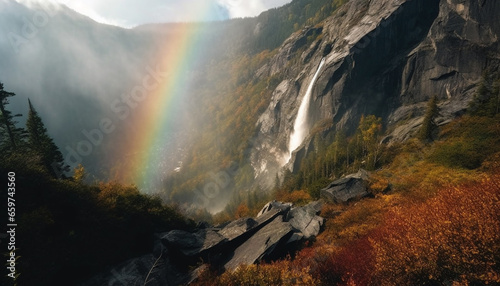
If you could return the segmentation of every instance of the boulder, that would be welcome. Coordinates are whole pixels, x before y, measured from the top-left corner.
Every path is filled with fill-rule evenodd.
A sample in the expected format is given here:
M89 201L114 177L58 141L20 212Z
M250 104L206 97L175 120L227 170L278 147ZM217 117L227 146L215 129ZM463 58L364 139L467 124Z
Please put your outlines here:
M257 215L257 219L258 218L268 213L281 213L290 209L292 205L291 203L284 203L275 201L271 201L265 205Z
M275 201L271 201L265 205L257 215L255 219L259 225L263 225L275 219L277 216L286 214L291 208L292 204L290 203L284 203Z
M283 221L283 215L278 216L271 222L258 231L247 240L235 249L231 257L224 267L228 270L233 270L242 264L252 264L261 260L266 256L270 256L277 246L284 242L288 241L293 232L293 229L289 223Z
M321 197L327 200L332 201L338 203L345 203L351 200L360 198L368 196L370 194L367 187L368 185L368 177L369 175L367 171L360 169L357 173L349 175L345 177L335 181L331 183L325 188L320 191Z
M229 241L231 241L250 231L251 230L255 229L259 224L257 221L252 218L241 218L228 224L218 232L218 233L224 237Z
M195 232L189 232L181 230L173 230L165 234L161 239L162 243L170 250L173 252L182 254L184 257L189 258L204 256L209 252L220 246L226 242L226 237L211 229L199 229Z
M324 223L324 218L317 215L320 212L322 204L319 200L302 207L293 208L288 212L286 220L290 223L291 226L301 234L301 239L310 239L315 236L319 234L321 227ZM296 239L300 236L295 236Z

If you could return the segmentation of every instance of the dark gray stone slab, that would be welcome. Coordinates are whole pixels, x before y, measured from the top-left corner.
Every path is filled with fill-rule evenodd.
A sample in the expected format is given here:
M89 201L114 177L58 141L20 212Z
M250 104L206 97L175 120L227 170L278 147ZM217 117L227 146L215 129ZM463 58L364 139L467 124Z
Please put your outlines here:
M271 222L258 231L242 244L236 248L232 257L225 265L225 269L235 270L240 264L252 264L261 260L265 256L271 254L280 242L287 241L294 230L289 223L283 221L283 216L278 216Z
M228 224L224 228L219 231L220 236L221 235L230 241L246 233L251 230L255 229L259 224L257 221L252 218L242 218Z

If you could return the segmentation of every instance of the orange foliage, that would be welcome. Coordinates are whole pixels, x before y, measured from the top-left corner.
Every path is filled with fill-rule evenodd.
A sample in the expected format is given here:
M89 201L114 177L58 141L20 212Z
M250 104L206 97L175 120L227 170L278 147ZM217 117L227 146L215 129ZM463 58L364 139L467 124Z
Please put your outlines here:
M326 285L429 285L449 281L450 285L480 285L500 283L500 175L497 170L498 175L492 176L482 182L470 181L458 187L444 187L437 191L432 191L435 195L425 200L414 200L397 195L379 195L374 199L361 201L354 205L345 208L342 213L328 220L326 231L319 235L314 246L304 249L298 253L294 262L300 266L309 265L311 275ZM339 209L330 206L333 212Z
M370 240L373 245L375 256L376 279L382 285L407 285L413 283L423 284L435 281L454 281L462 283L469 282L484 284L500 283L500 198L499 175L480 184L471 184L456 188L447 188L439 192L437 196L423 203L402 207L395 207L387 214L384 225L372 234Z
M332 203L325 203L322 208L321 213L320 215L326 219L333 218L341 214L342 210L342 206L336 205Z

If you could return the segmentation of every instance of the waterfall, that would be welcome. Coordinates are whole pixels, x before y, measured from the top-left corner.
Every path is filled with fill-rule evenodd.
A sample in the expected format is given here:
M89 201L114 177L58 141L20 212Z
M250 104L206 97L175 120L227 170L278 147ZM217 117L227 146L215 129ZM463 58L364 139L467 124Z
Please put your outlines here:
M288 154L287 154L283 165L287 163L290 159L293 151L299 147L308 134L308 114L312 91L316 80L325 62L325 58L323 58L320 63L317 70L312 79L302 100L297 116L295 120L288 147Z

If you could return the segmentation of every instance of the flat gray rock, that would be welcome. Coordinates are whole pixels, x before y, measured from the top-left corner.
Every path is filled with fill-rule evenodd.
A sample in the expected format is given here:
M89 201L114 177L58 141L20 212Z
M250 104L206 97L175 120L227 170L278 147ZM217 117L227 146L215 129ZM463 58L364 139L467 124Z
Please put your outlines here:
M219 232L219 234L226 238L229 242L236 238L239 237L244 234L251 230L255 229L259 224L259 223L252 218L242 218L232 222L227 225L222 229Z
M259 261L265 256L271 253L282 240L288 241L289 237L293 231L293 229L289 223L283 221L283 216L278 216L271 222L258 231L242 244L234 250L234 253L232 257L225 265L225 269L235 270L241 264L249 265Z

